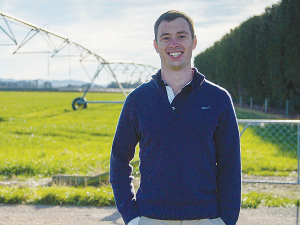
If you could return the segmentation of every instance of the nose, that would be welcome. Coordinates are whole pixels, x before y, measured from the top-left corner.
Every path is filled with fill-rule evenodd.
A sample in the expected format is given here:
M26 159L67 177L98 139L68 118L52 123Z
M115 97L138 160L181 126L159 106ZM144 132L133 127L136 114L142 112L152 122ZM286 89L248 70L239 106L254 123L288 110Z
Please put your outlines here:
M172 38L171 43L170 41L170 46L169 47L174 49L175 48L179 47L179 44L177 39L176 38Z

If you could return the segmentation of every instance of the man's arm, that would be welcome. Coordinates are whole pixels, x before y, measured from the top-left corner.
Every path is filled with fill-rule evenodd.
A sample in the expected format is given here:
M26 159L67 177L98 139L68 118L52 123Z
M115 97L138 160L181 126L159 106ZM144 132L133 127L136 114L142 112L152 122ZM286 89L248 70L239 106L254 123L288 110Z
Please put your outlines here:
M229 93L226 99L226 104L225 109L222 113L219 119L219 124L215 133L214 136L216 146L218 173L218 198L219 210L220 216L224 222L228 225L233 225L237 222L240 210L241 200L241 169L240 146L240 142L238 126L234 109Z
M132 173L132 167L129 163L134 158L135 148L139 140L139 137L136 130L134 119L132 113L132 107L130 99L130 96L128 96L123 107L119 120L116 131L112 147L110 166L110 182L112 186L117 207L126 225L130 222L130 221L139 216L138 210L135 201L135 192L134 187L132 182L133 178L131 175Z

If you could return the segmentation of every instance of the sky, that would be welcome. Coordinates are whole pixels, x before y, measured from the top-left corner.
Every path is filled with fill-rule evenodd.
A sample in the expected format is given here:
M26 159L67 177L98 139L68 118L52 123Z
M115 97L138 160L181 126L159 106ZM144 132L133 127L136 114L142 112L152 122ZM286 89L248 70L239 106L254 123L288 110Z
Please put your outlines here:
M278 3L277 0L171 0L128 0L124 1L118 0L25 0L0 0L0 11L45 28L72 39L77 43L96 53L106 60L110 60L142 62L160 68L160 59L153 46L154 33L153 28L156 19L163 13L172 9L183 11L193 19L198 42L197 47L193 53L193 57L210 47L232 29L238 27L241 23L254 16L263 14L266 8ZM0 79L33 80L37 79L50 80L65 80L70 79L88 82L89 78L80 65L77 57L56 57L50 58L48 54L11 54L16 50L16 46L0 45ZM19 43L23 40L29 29L14 23L10 25ZM41 37L37 35L26 44L22 50L26 51L25 47L41 48L41 50L46 50L44 45L39 45ZM111 81L108 75L98 77L96 83L103 84ZM0 28L0 44L6 43L7 37ZM5 26L4 21L0 15L0 26ZM88 73L91 78L94 73L92 67Z

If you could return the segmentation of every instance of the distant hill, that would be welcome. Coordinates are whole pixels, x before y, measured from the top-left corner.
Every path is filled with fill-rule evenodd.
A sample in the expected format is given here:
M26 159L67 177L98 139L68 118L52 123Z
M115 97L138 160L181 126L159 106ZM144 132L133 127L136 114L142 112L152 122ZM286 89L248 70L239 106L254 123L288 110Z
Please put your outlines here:
M66 87L70 85L73 86L79 86L79 87L83 85L84 84L86 84L86 82L75 80L51 80L49 81L48 79L48 82L51 82L52 86L55 87ZM41 84L47 81L43 80L38 80L39 82L39 84Z
M66 87L71 85L72 86L76 86L80 87L85 84L86 84L86 82L75 80L44 80L38 79L38 86L40 86L44 84L46 82L50 82L54 88L61 87ZM20 80L8 79L4 79L0 78L0 82L17 82ZM24 81L33 81L31 80L21 80Z

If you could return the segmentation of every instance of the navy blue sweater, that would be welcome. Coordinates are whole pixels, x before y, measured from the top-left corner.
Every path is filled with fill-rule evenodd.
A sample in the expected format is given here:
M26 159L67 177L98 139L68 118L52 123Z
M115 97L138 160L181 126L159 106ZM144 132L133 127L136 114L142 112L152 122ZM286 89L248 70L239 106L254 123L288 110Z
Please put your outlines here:
M150 218L164 220L191 220L207 218L216 218L220 216L227 225L235 224L238 218L240 207L241 182L240 147L238 127L236 117L230 96L226 90L208 81L195 69L198 78L195 87L184 106L178 114L174 113L163 88L159 83L156 74L151 81L140 86L127 97L120 116L112 147L110 170L110 180L113 189L117 207L126 224L137 216L144 216ZM141 183L136 195L132 183L132 168L128 163L133 159L137 142L140 147L139 151L140 163Z

